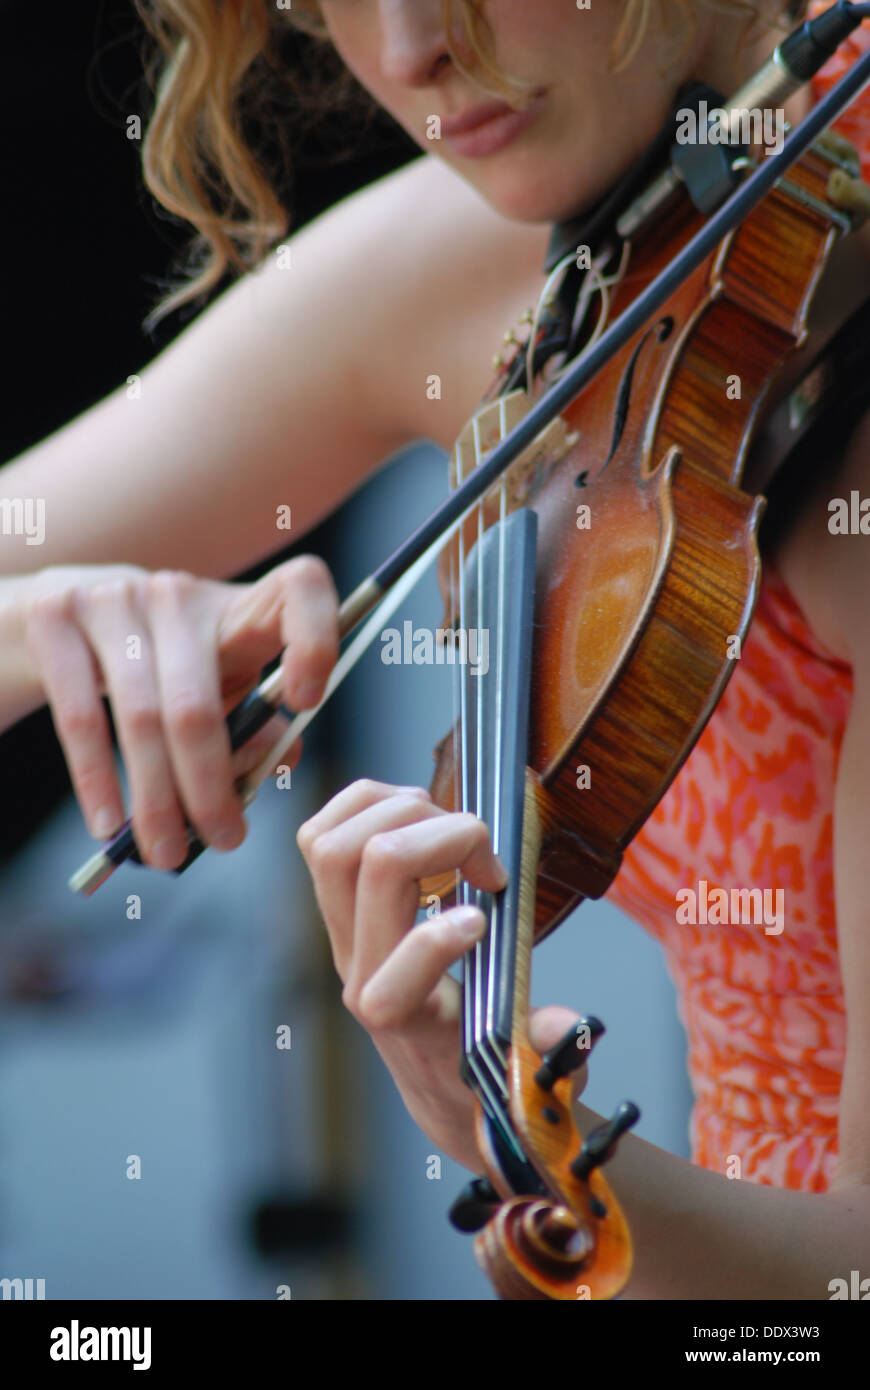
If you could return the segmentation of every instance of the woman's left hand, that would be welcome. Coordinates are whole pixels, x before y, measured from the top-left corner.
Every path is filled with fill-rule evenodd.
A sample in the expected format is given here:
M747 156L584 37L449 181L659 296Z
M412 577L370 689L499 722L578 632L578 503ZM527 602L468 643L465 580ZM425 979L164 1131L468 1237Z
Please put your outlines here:
M481 1168L473 1129L473 1095L459 1077L460 986L445 972L483 936L488 923L479 909L462 905L414 925L419 907L420 879L458 869L470 884L485 891L498 892L508 880L494 852L486 825L470 813L450 813L435 805L426 790L361 780L344 789L298 830L297 841L309 867L330 940L335 966L344 984L343 1003L369 1033L390 1070L411 1116L442 1150L474 1170ZM553 1007L534 1012L530 1020L531 1042L540 1053L559 1039L578 1017L572 1010ZM578 1095L586 1078L584 1068L577 1075Z

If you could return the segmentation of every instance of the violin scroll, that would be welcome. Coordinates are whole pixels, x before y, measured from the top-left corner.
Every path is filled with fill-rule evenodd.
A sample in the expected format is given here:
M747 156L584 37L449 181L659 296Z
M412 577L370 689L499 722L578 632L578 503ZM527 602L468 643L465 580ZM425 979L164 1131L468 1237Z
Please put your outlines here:
M564 1205L556 1205L544 1199L519 1197L503 1204L475 1241L475 1256L501 1298L520 1301L545 1300L572 1301L591 1297L590 1287L583 1279L583 1266L594 1250L595 1240L590 1228Z

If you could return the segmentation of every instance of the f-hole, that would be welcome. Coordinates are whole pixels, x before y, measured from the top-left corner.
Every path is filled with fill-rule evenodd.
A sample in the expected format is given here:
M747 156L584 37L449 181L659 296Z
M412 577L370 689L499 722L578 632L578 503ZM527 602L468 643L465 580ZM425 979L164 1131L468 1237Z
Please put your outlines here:
M673 316L666 316L647 332L639 342L628 363L621 380L615 408L614 429L610 450L603 467L608 465L617 452L625 429L631 401L631 395L635 370L640 355L650 336L654 334L658 344L667 341L673 331L674 321Z

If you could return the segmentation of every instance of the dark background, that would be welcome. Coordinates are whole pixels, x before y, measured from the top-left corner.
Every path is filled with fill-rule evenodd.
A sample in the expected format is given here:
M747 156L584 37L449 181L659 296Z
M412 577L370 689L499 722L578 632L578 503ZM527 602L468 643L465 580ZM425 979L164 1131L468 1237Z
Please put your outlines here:
M140 145L126 137L126 116L150 112L150 95L143 74L143 30L130 0L80 0L47 8L17 0L0 0L0 127L2 131L2 329L5 342L3 408L0 418L0 460L8 462L101 399L162 349L203 306L185 307L146 336L140 325L159 296L159 286L190 239L190 229L168 216L145 190L140 171ZM329 52L323 44L289 29L280 51L293 85L264 84L263 94L277 99L280 120L265 144L274 164L279 195L296 228L342 197L405 162L416 150L407 137L360 95L336 89ZM0 737L0 862L10 856L33 832L70 786L48 710L43 708ZM303 547L329 551L329 523L304 539ZM290 549L244 577L252 579L291 553ZM263 130L252 116L251 133Z

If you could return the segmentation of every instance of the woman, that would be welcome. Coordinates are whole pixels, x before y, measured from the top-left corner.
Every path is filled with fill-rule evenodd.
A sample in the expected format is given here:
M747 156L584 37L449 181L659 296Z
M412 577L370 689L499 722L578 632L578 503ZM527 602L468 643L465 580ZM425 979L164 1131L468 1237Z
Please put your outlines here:
M145 371L133 400L122 390L6 469L7 495L47 499L46 534L39 573L22 537L5 537L0 635L7 653L0 712L7 724L48 699L84 814L95 836L107 835L124 816L99 695L109 693L129 778L136 837L151 865L170 869L184 858L183 816L217 849L234 848L245 834L221 715L280 646L288 704L316 704L336 654L336 595L326 567L312 557L291 561L248 588L215 582L277 549L276 514L289 504L295 531L314 525L391 451L423 435L449 448L486 389L493 347L540 294L549 227L598 200L661 127L681 83L694 78L729 93L773 46L778 6L765 6L749 38L750 4L604 2L583 10L559 0L493 0L484 7L427 0L325 0L293 6L324 29L353 74L424 148L427 156L328 213L224 296ZM628 1298L827 1298L830 1281L867 1262L870 1236L870 942L859 852L870 820L862 773L870 753L870 652L861 539L830 536L826 500L868 487L864 421L824 492L805 503L773 552L754 630L725 702L666 801L629 854L612 894L662 938L683 996L698 1102L695 1165L627 1135L609 1170L636 1240ZM442 1149L477 1171L469 1093L457 1079L457 989L445 971L485 929L476 910L449 911L412 931L421 876L459 868L473 885L494 891L504 879L481 821L440 811L422 790L360 782L344 790L300 830L349 1008L372 1035L413 1117ZM145 154L152 188L203 231L214 254L191 292L215 281L244 232L209 212L192 136L197 122L235 197L268 229L275 206L221 107L264 42L270 5L154 2L147 9L171 52ZM693 933L675 922L674 886L701 880L780 886L782 835L803 922L784 938ZM575 1015L554 1007L535 1014L531 1039L541 1052L563 1034ZM127 661L126 636L143 635L143 659ZM443 380L437 403L425 389L433 372ZM600 1120L578 1102L581 1130ZM803 94L788 114L798 118L812 97ZM697 807L709 810L709 825L698 834ZM252 762L273 731L244 755Z

